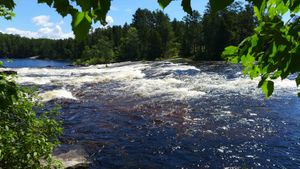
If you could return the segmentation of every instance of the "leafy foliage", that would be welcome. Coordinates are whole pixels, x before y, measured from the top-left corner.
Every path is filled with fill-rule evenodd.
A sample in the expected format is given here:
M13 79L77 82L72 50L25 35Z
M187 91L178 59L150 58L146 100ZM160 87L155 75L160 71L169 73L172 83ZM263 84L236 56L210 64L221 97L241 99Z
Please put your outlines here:
M300 70L300 50L299 45L300 41L299 36L299 20L296 16L300 9L300 1L286 1L270 0L268 1L263 1L262 3L254 2L254 7L255 15L258 21L258 26L254 29L255 31L253 35L248 37L237 46L228 46L223 53L223 56L234 63L241 62L244 67L244 74L249 74L251 78L262 77L258 87L261 87L266 96L269 97L273 92L274 88L274 84L272 80L279 78L284 79L288 77L289 75L298 73ZM287 22L284 22L282 17L289 12L291 19ZM298 87L299 84L299 76L295 80Z
M125 36L121 38L120 55L119 60L130 60L132 61L140 59L136 57L141 55L139 49L139 41L138 32L136 28L132 27L130 27L127 32Z
M220 2L220 1L215 0L211 0L209 1L211 6L212 6L212 9L213 13L217 13L216 12L225 8L234 2L234 0L224 0Z
M89 65L94 64L105 64L110 63L115 61L113 49L113 45L111 41L109 41L109 39L105 37L102 37L102 38L98 40L96 44L91 46L92 47L86 46L85 48L82 55L82 59L77 60L76 63L79 64Z
M11 11L13 10L10 10L4 6L2 5L0 5L0 17L4 17L5 19L9 20L13 19L11 18L15 16L15 14Z
M183 7L183 10L190 14L192 14L191 1L192 0L182 0L181 6Z
M60 162L52 158L52 153L54 148L58 143L58 136L62 133L61 122L57 120L57 111L53 110L49 112L44 112L38 115L34 109L41 106L33 100L35 94L29 90L20 86L13 81L13 77L8 77L4 74L0 74L0 168L13 168L44 168L61 167ZM0 16L10 20L14 15L12 11L15 6L14 0L5 0L0 2ZM2 66L2 62L0 62L0 66Z
M3 17L8 20L13 19L11 18L15 16L15 14L13 12L13 10L15 6L14 0L1 0L0 3L0 17Z
M95 0L91 1L81 0L70 0L72 1L66 0L38 0L38 3L45 3L49 6L55 8L57 12L63 16L71 15L72 17L72 25L73 31L77 39L83 39L88 33L91 27L92 22L95 21L95 22L100 21L104 26L106 23L106 15L110 8L111 2L111 0ZM80 8L79 10L77 7L78 5Z
M50 168L55 162L51 156L53 149L58 143L58 135L63 131L60 127L61 123L56 119L57 115L57 111L55 110L49 112L45 112L37 116L36 112L33 109L39 105L31 99L33 98L33 93L23 87L21 87L14 82L11 77L7 77L1 73L0 78L0 151L0 168Z
M163 9L167 6L169 5L172 0L158 0L158 2Z

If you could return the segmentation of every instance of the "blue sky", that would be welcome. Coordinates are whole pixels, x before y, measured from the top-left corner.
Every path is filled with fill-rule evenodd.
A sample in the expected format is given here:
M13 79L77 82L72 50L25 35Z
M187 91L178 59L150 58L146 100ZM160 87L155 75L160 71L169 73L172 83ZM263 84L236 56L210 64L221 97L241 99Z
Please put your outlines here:
M7 21L1 18L0 31L5 33L18 34L29 37L38 38L51 38L55 39L71 37L73 36L70 25L71 21L71 17L69 16L63 18L55 12L55 9L51 8L44 4L37 4L37 0L16 0L17 5L15 9L16 16L12 21ZM126 22L130 23L132 19L132 16L137 8L146 8L152 10L161 9L158 4L156 0L113 0L110 12L108 14L108 22L112 25L122 25ZM164 11L166 13L170 16L171 19L175 18L180 19L186 15L183 11L180 4L182 2L177 0L171 3ZM202 14L208 1L209 0L192 0L193 9L197 10ZM92 26L95 28L100 26L100 24Z

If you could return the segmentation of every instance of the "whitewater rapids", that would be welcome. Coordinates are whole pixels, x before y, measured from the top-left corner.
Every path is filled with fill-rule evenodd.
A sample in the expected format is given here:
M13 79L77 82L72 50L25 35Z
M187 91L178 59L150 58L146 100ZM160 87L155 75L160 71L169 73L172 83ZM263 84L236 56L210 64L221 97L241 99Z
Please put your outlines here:
M65 88L80 88L82 85L90 83L99 83L118 82L120 86L112 89L112 92L124 92L128 94L137 95L145 97L161 96L165 99L176 100L183 100L197 98L207 95L213 92L236 92L243 95L250 95L254 97L261 94L261 90L257 89L258 79L251 80L251 79L242 75L239 71L234 74L220 74L220 72L209 72L193 66L168 62L126 62L106 65L99 65L84 67L56 68L18 68L12 69L18 72L17 82L24 85L58 86L52 91L43 91L40 95L43 101L47 101L59 98L77 99L73 96L72 91L69 91ZM275 94L288 90L295 93L297 88L294 80L285 79L284 81L278 80L275 81ZM240 69L240 66L231 66L224 69L225 72L234 69ZM218 64L224 63L220 61Z
M173 63L165 61L158 62L128 62L80 67L8 68L4 69L18 71L17 82L26 86L38 86L39 99L49 108L58 103L62 106L61 115L64 121L64 134L60 139L63 145L78 145L88 152L91 168L225 168L231 167L240 168L300 168L300 101L297 96L298 89L292 77L284 80L275 80L275 88L274 93L270 99L266 99L261 90L256 87L260 79L251 79L241 73L242 69L240 65L233 65L222 62L202 62L195 66L181 63Z

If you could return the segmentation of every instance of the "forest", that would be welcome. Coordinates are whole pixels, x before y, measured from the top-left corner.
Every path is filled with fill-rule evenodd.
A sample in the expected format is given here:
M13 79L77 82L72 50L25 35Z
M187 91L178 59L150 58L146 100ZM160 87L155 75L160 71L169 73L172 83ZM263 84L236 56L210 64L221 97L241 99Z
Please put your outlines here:
M252 34L255 23L252 7L239 2L237 2L216 14L212 13L208 4L203 15L196 11L192 11L192 15L187 15L181 20L170 20L169 16L160 10L152 11L145 9L137 9L130 24L126 23L122 26L113 26L91 30L87 38L83 40L67 39L54 40L48 39L33 39L22 37L15 35L0 34L0 57L19 58L38 56L39 58L56 59L65 59L74 61L78 64L92 64L124 61L149 60L155 60L178 57L196 60L221 60L221 54L225 47L231 45L236 45L246 37Z
M80 168L119 168L290 168L299 167L299 152L300 100L294 96L299 91L300 79L300 28L299 24L300 0L273 1L246 0L251 4L237 3L233 0L210 0L203 14L192 10L191 0L182 0L181 6L188 14L180 20L171 18L160 10L152 11L145 9L138 9L133 16L132 22L124 25L90 29L93 22L104 24L112 0L38 0L38 3L44 3L55 10L60 16L72 16L72 29L76 39L32 39L14 35L0 34L0 57L9 58L25 58L35 56L42 59L56 59L69 60L79 65L84 65L124 61L149 60L161 60L171 58L188 58L187 60L223 60L241 64L244 68L242 72L233 65L216 62L205 62L197 66L188 64L164 62L145 62L118 63L113 66L66 67L16 68L17 72L8 67L0 75L0 168L74 168L65 164L70 162L55 158L55 149L60 149L61 154L78 152L80 157L70 158L66 160L85 159L72 166ZM0 16L8 20L14 18L15 0L0 1ZM157 0L163 10L174 0ZM32 91L27 85L37 86L39 91ZM265 97L255 89L262 88ZM272 95L276 83L276 91L270 99L265 99ZM11 76L10 71L18 74L15 82L15 75ZM39 99L47 104L39 103ZM57 103L61 105L53 109ZM289 16L288 20L283 16Z

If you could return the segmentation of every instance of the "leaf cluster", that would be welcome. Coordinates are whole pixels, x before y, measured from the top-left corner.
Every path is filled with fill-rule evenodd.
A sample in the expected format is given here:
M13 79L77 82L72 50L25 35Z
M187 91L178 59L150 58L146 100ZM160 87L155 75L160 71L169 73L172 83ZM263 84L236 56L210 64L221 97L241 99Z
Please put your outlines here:
M18 85L12 80L12 77L7 77L1 73L0 78L0 168L51 168L52 164L55 162L51 156L53 149L58 143L58 136L62 131L61 122L57 120L57 111L55 110L43 113L38 116L34 109L40 105L33 101L34 94L33 92Z
M244 67L243 74L249 74L251 78L262 77L257 87L261 87L266 96L269 97L273 92L274 88L274 84L273 80L279 78L284 79L293 74L297 74L300 70L300 50L299 45L300 41L299 36L300 27L299 23L299 19L293 19L299 11L300 7L300 1L265 0L260 2L253 0L255 16L258 18L258 24L253 35L247 38L237 46L228 46L223 53L223 56L228 60L234 63L241 63ZM284 22L282 18L288 11L291 18L289 22ZM297 87L300 83L300 74L295 79Z
M75 35L77 39L82 39L88 34L91 27L93 21L96 22L100 21L103 25L107 24L106 21L106 15L110 8L111 2L111 0L38 0L38 3L45 3L49 6L56 9L56 10L60 15L64 17L68 15L72 15L72 28Z
M13 11L5 7L0 5L0 17L4 17L5 19L9 20L13 19L11 18L15 16L16 15L12 12Z
M15 6L15 2L12 0L0 0L0 17L3 17L8 20L13 19L11 18L15 16L15 14L13 12L13 10Z

